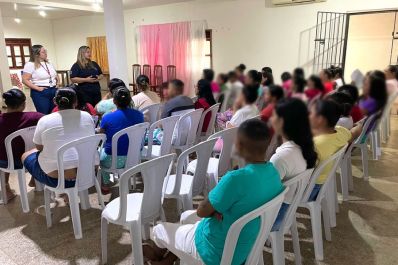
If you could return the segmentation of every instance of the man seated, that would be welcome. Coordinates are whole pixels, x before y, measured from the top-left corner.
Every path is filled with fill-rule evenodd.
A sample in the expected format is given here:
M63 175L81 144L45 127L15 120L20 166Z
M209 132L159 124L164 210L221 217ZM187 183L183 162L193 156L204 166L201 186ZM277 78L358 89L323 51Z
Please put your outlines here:
M153 239L157 247L144 246L144 255L155 264L172 264L178 258L173 253L181 255L189 255L208 265L220 264L227 233L232 224L241 217L263 205L278 195L283 189L279 174L272 164L264 161L265 154L269 140L269 133L267 125L259 120L250 120L243 123L239 128L236 143L236 149L239 156L246 161L247 165L239 170L228 172L209 194L208 198L201 203L196 213L198 217L196 223L183 225L168 223L161 223L153 228ZM247 258L256 239L260 226L260 219L256 219L246 225L239 236L232 264L237 265L243 264ZM163 249L167 249L172 253L168 253Z
M184 91L184 83L180 80L175 79L177 80L173 80L169 83L167 92L169 100L164 105L161 117L162 119L168 117L172 116L173 113L183 111L190 110L194 110L195 109L194 104L191 98L188 97L183 95Z

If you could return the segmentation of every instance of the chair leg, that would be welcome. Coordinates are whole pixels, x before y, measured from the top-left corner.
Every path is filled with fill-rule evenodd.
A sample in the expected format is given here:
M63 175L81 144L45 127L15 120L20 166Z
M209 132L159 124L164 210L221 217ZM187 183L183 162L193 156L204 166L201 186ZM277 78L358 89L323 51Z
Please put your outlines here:
M101 241L102 259L102 264L106 264L107 262L107 244L108 226L108 221L104 218L102 218L101 221Z
M185 195L183 196L182 197L182 208L184 212L190 210L194 209L193 208L192 196L190 195Z
M290 227L292 237L293 247L295 258L295 265L301 265L302 263L301 252L300 248L299 237L296 220L294 219L292 223L291 229Z
M335 183L335 176L333 180L332 178L330 185L327 190L326 193L325 198L326 196L326 205L329 212L329 215L331 227L336 227L336 198L335 200L336 195L334 187Z
M272 244L273 265L283 265L285 264L284 249L284 239L283 228L279 231L271 232L270 237L271 235Z
M44 194L45 208L46 220L47 226L48 228L52 226L51 208L50 204L51 202L51 191L45 188L44 190Z
M315 203L310 207L311 222L314 246L314 248L315 256L316 260L322 261L324 259L323 252L322 230L321 219L321 210L320 206Z
M141 229L141 225L139 221L133 221L130 225L130 235L132 243L133 260L133 264L136 265L143 265L143 253L142 246Z
M78 199L78 194L77 190L73 190L73 191L68 192L69 202L72 220L73 227L74 233L76 239L81 239L82 237L82 230L81 223L79 206Z
M349 191L354 191L354 186L352 172L352 158L350 154L348 157L346 167L347 165L346 173L347 171L348 187Z
M323 218L324 226L325 239L328 241L331 241L331 229L330 231L331 226L330 219L330 215L329 217L330 212L328 208L328 204L326 200L324 198L321 203L321 210Z
M17 172L18 176L18 180L20 192L20 196L22 208L24 213L28 213L30 210L28 199L26 182L25 175L25 171L23 170L18 170Z
M349 184L347 168L348 170L347 162L348 164L348 158L347 158L342 161L340 173L341 186L342 196L343 201L348 201L349 199Z
M105 206L102 194L100 185L97 179L95 181L95 186L97 193L98 198L98 202L102 209L106 208L105 207Z
M1 203L6 204L8 203L7 193L6 191L5 174L3 171L0 171L0 180L1 196Z
M44 185L40 182L35 179L35 191L38 192L42 192L44 189Z
M363 177L365 181L367 181L369 180L368 167L368 152L366 144L362 144L364 145L361 145L361 155L362 159L363 173Z
M87 210L91 208L91 206L89 200L88 190L83 190L85 191L80 191L79 194L81 207L83 210Z
M147 240L150 239L150 224L148 223L144 224L142 226L142 238L143 240Z

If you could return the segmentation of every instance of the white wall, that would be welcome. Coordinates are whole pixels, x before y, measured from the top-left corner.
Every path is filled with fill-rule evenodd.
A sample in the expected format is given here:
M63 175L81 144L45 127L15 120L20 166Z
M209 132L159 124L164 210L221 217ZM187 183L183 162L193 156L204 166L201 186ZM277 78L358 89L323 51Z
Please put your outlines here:
M57 67L57 62L56 49L54 43L54 39L52 21L47 19L22 19L20 24L17 24L14 20L14 18L7 17L3 17L4 31L5 38L31 38L32 45L39 44L43 45L48 51L48 57L51 62Z
M0 45L0 96L2 96L3 92L4 92L10 88L12 84L11 81L9 73L9 69L6 51L5 42L1 42ZM0 20L0 39L5 37L4 36L4 28L3 21ZM3 99L4 98L0 97L0 108L2 107L3 103ZM1 15L1 9L0 11L0 17Z
M304 33L315 26L317 11L341 12L374 9L397 8L397 0L377 0L372 1L354 0L329 0L323 3L281 7L274 8L269 4L270 0L237 0L221 2L196 1L129 10L125 10L125 20L128 64L131 65L137 62L136 55L135 34L137 25L196 20L207 20L209 28L213 29L213 45L214 67L216 71L227 71L243 61L250 68L259 69L266 65L273 67L277 81L283 71L292 69L305 61L301 53L312 53L302 47L299 52L300 36ZM77 48L84 43L87 36L93 36L104 35L104 29L102 16L91 16L89 17L76 17L68 19L57 20L53 21L55 45L59 66L65 68L69 67L75 60Z

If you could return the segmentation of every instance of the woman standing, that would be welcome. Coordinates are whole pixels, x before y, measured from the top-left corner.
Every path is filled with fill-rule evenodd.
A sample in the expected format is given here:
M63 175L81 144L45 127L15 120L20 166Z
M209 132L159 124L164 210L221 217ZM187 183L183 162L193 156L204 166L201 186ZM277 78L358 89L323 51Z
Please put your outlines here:
M81 46L78 51L77 59L76 63L72 66L71 71L71 80L73 83L77 83L79 88L82 92L84 96L86 102L90 103L92 106L96 106L97 103L101 101L101 90L99 82L103 77L101 68L97 63L91 60L91 49L87 46Z
M31 89L31 97L33 101L35 107L37 111L45 115L50 113L54 107L53 99L55 95L58 80L57 73L54 67L48 62L47 55L47 50L41 45L33 45L32 48L30 61L26 63L23 70L23 74L22 78L23 82L27 87Z

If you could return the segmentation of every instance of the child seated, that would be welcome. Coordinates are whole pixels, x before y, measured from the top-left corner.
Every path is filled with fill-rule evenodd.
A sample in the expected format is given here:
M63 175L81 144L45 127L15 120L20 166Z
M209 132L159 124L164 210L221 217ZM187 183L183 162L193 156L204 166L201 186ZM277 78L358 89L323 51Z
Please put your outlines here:
M278 172L270 162L263 162L269 139L269 133L267 125L259 120L249 120L240 125L235 145L238 154L248 164L243 168L227 173L209 194L208 198L199 205L196 215L202 219L194 224L183 225L168 223L161 223L153 228L153 238L155 243L159 248L144 247L144 255L152 260L151 264L172 264L177 258L173 253L165 254L160 248L176 253L182 253L190 255L208 265L220 264L224 245L228 231L232 224L242 216L254 210L268 202L278 195L283 189ZM232 264L237 265L243 264L251 251L260 227L260 220L256 219L246 225L240 234L238 242L236 247Z
M327 97L326 100L331 100L340 105L341 111L342 109L342 114L336 126L340 126L350 130L354 127L354 124L353 119L351 115L352 106L354 105L354 101L348 93L340 92L335 92Z

